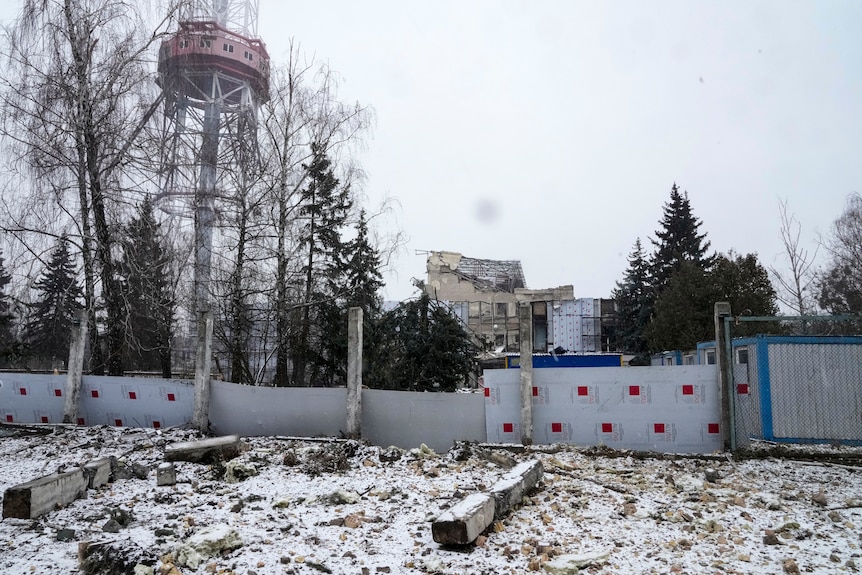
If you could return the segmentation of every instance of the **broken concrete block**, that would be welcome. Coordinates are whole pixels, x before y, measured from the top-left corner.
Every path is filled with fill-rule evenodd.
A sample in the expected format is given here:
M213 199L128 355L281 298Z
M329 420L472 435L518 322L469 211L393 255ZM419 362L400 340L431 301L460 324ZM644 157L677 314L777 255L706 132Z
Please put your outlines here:
M499 518L504 515L522 500L523 496L537 485L543 476L543 468L539 459L518 464L505 474L491 487L490 492L495 500L495 516Z
M176 471L173 463L167 462L160 464L157 468L157 486L168 486L176 484Z
M490 525L494 518L495 501L493 496L486 493L475 493L466 497L457 504L439 516L432 524L432 534L434 541L441 544L460 545L466 545L473 541Z
M235 435L224 436L197 441L174 443L165 447L165 458L169 461L207 462L228 460L238 456L241 450L241 444L239 436Z
M84 474L87 479L89 488L94 489L107 484L110 480L112 472L112 463L110 458L106 457L87 462L83 468Z
M175 551L174 555L178 564L195 569L204 561L209 558L221 555L242 546L243 542L237 532L226 524L214 524L203 528L191 536Z
M87 480L81 468L75 468L69 471L44 477L9 488L5 492L3 499L3 518L11 518L32 519L49 512L59 505L66 505L83 496L87 488Z
M600 551L592 553L562 555L547 562L543 565L544 570L553 575L575 575L581 572L581 569L607 560L611 551Z

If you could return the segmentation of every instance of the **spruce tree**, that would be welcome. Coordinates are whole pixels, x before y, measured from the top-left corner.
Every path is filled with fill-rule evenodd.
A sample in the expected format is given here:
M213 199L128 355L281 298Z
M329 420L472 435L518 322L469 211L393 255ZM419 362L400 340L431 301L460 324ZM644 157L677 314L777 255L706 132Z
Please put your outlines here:
M347 259L345 269L345 286L347 307L361 307L366 316L373 317L379 314L381 306L380 291L384 285L381 269L380 255L376 248L371 244L365 210L360 210L359 219L356 225L356 235L354 239L346 243L345 252Z
M6 292L11 281L11 276L6 270L4 266L4 259L0 251L0 367L8 367L11 362L16 350L14 316L12 312L12 303L11 296Z
M419 391L453 391L458 385L463 384L475 368L478 349L458 319L443 305L423 293L418 300L404 302L394 309L382 315L379 328L379 336L368 363L369 368L364 379L371 388Z
M612 296L616 303L617 308L615 329L617 346L621 351L638 355L642 355L647 351L647 347L643 332L649 322L653 307L652 294L649 283L650 277L650 266L639 237L635 243L631 252L628 257L628 267L622 281L617 282L617 288L613 291Z
M348 310L352 307L360 307L363 311L363 339L364 357L368 358L376 338L376 326L381 310L382 303L379 292L384 284L380 270L380 257L376 248L371 244L365 212L361 209L356 226L356 235L352 240L345 242L340 272L331 275L330 292L336 296L321 303L319 308L320 318L319 323L323 336L320 343L320 361L324 366L323 378L330 384L340 384L346 382L348 323Z
M716 301L729 301L733 315L774 316L779 313L777 293L769 278L768 270L759 262L756 254L739 255L731 251L726 255L718 255L710 276L717 291ZM759 323L741 323L733 327L733 336L753 335L757 333L782 333L778 323Z
M661 228L655 232L657 239L651 239L655 249L651 262L651 286L656 297L660 296L669 283L672 277L681 267L683 262L690 262L703 271L708 271L714 261L714 256L707 255L710 245L705 233L699 233L701 221L693 215L687 191L680 194L678 186L674 183L671 190L669 203L664 204L664 213L660 222Z
M714 303L719 294L709 274L692 261L682 261L665 289L656 301L652 320L643 332L650 352L694 349L698 342L714 339L714 328L713 317Z
M331 319L338 294L333 288L341 283L345 247L341 237L341 231L347 221L352 205L349 187L343 186L335 175L323 145L313 144L311 162L304 166L309 183L301 192L299 213L304 222L301 228L299 240L305 260L302 270L301 300L296 317L296 328L292 339L293 385L303 386L314 382L321 374L323 362L320 347L322 332L315 327ZM281 380L277 372L276 381Z
M172 276L170 256L159 224L155 217L152 201L147 197L137 208L137 215L127 224L122 244L122 256L119 264L128 321L126 331L125 361L129 369L159 371L163 377L170 378L172 369L171 358L173 325L176 305L172 287Z
M82 309L83 289L79 283L76 265L70 252L67 237L60 237L39 279L35 282L34 287L38 294L35 302L30 307L30 318L25 329L25 337L27 353L32 359L31 364L47 369L53 368L55 364L61 362L65 365L69 352L75 311Z

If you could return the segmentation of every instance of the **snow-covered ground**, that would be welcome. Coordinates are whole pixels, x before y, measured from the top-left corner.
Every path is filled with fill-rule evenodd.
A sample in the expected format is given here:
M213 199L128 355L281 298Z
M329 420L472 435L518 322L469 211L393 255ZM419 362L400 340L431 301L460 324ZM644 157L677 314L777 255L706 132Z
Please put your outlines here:
M684 573L696 574L853 573L862 567L862 468L773 458L734 461L729 458L643 458L613 451L556 446L530 450L461 444L447 453L382 449L357 442L245 437L248 449L227 465L177 462L177 485L157 487L156 474L167 444L197 439L191 431L57 427L48 435L0 434L0 490L104 456L116 456L129 475L37 520L5 519L0 523L0 574L66 574L79 572L79 549L90 543L89 573L143 573L180 574L373 574L377 573L514 574L549 570L561 556L581 555L583 574ZM539 458L545 469L542 484L521 504L467 548L445 549L432 540L431 521L466 495L490 487L513 463ZM232 537L228 550L208 557L205 549L193 554L182 544L203 538L208 533Z

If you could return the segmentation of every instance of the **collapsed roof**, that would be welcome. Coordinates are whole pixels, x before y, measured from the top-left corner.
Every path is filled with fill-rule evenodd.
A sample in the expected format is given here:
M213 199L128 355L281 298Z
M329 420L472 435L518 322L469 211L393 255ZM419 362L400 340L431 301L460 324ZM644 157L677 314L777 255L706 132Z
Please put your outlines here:
M457 264L451 271L474 283L478 288L513 293L518 288L526 287L521 263L517 260L495 260L472 258L462 256Z

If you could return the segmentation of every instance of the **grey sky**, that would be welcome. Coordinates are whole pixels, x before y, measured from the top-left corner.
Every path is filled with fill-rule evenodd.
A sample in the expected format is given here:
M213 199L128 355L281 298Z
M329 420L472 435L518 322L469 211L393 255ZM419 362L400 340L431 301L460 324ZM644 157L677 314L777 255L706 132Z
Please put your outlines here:
M813 249L817 232L827 233L849 194L862 188L862 1L644 1L585 2L572 0L488 1L318 0L311 2L260 0L260 33L276 65L285 60L291 38L342 76L340 96L375 108L377 125L360 160L367 173L366 192L374 204L387 195L401 204L392 218L411 238L387 278L386 299L403 299L413 294L410 277L424 278L424 258L414 250L452 250L476 258L521 259L529 288L574 284L576 297L607 297L626 268L626 257L638 236L649 245L673 182L689 192L693 209L717 251L757 252L764 264L782 265L777 200L784 197L803 226L803 241ZM11 0L3 0L3 19L15 15Z
M260 33L275 60L283 56L290 36L343 76L342 96L374 106L378 123L362 162L368 173L367 190L372 199L387 194L400 200L399 221L411 239L386 287L388 298L400 299L411 295L410 278L424 276L424 259L413 250L453 250L474 257L522 260L528 285L534 289L572 283L577 297L606 297L621 277L634 240L653 234L674 181L690 194L692 206L717 251L757 252L765 265L780 264L778 198L784 198L803 225L803 240L813 248L817 231L825 233L862 177L862 2L709 2L443 1L283 2L260 0Z

